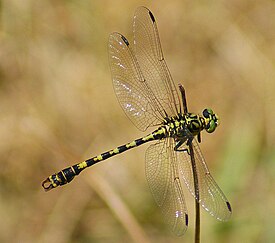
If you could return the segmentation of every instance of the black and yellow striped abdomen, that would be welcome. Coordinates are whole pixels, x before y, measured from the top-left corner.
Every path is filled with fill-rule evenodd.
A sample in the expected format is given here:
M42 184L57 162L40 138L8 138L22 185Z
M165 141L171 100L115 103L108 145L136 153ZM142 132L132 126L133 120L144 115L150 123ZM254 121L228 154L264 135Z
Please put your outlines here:
M86 168L87 168L97 163L107 159L113 156L124 152L128 150L141 145L147 142L164 138L167 134L166 126L162 126L150 134L144 137L135 140L131 142L108 151L103 153L99 155L64 169L61 171L48 177L42 184L43 188L47 191L52 189L66 184L72 181L76 175L77 175Z

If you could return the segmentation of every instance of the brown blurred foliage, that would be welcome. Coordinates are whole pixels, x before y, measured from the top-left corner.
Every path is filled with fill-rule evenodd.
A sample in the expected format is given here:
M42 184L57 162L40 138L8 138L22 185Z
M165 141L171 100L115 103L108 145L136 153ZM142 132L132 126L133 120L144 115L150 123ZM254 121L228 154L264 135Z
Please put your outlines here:
M40 183L49 175L65 167L144 135L134 127L124 114L117 102L112 87L107 56L107 42L109 33L119 31L132 40L132 16L137 6L144 5L150 8L156 17L165 56L175 82L182 82L185 86L190 110L197 113L206 107L210 107L221 116L221 125L213 135L203 134L201 147L212 173L232 204L233 212L231 220L226 223L218 222L206 213L202 211L202 242L273 242L275 238L274 227L275 204L274 183L275 159L275 97L275 2L270 0L256 1L183 1L179 0L167 1L107 1L65 1L3 0L0 6L0 147L1 168L0 175L0 242L193 242L193 199L187 191L185 195L190 214L190 226L184 237L176 238L168 231L150 194L144 174L144 153L147 145L116 157L97 165L85 172L69 185L44 193Z

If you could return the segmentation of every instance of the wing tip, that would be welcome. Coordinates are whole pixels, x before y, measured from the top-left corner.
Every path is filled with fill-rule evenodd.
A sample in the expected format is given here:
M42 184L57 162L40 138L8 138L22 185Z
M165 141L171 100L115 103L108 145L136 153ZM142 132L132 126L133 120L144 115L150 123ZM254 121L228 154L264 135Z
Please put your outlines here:
M185 213L185 224L187 227L189 222L188 219L188 214Z
M188 218L188 214L186 213L184 213L185 224L186 225L182 224L181 225L178 229L177 227L175 231L175 228L173 231L176 236L180 237L184 235L188 227L189 220Z
M124 43L128 46L130 45L126 37L122 35L123 34L116 32L114 32L110 34L109 37L109 42L113 39L121 38Z
M148 13L149 13L149 17L150 17L153 23L157 22L156 21L155 18L153 14L150 10L150 9L144 6L141 6L137 8L136 11L135 16L139 14L140 13L146 15Z
M155 23L155 19L151 11L149 9L149 15L151 19L153 22L154 23Z
M227 207L231 214L232 210L232 209L230 204L227 200L226 203Z
M126 37L121 34L120 33L121 37L121 38L126 45L129 46L129 43Z

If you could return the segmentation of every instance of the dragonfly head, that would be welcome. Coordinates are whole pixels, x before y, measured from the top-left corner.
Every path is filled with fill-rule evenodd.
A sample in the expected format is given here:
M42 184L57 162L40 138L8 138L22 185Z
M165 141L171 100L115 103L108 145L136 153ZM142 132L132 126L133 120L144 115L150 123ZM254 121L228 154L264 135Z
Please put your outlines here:
M205 121L205 130L209 133L210 133L214 132L216 128L219 124L219 117L214 113L212 109L206 108L208 109L204 109L202 113Z

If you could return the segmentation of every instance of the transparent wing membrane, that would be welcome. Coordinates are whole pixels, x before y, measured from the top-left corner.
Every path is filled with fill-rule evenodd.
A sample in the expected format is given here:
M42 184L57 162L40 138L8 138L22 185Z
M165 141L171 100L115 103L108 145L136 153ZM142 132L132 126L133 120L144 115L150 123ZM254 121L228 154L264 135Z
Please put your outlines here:
M135 13L133 26L134 30L134 51L126 38L122 35L118 33L111 33L109 40L109 58L114 88L115 92L119 102L126 114L130 119L140 130L144 131L149 127L161 124L165 117L177 115L180 111L180 101L173 81L165 62L162 52L159 37L155 20L151 12L146 7L139 7Z
M178 96L177 91L165 61L162 50L156 22L153 15L150 10L144 7L139 7L136 11L134 17L133 32L134 30L134 50L141 69L146 81L153 92L158 101L165 110L168 116L173 116L180 112L180 100Z
M179 168L179 172L188 189L197 200L194 188L194 180L191 162L191 158L189 154L189 149L188 140L191 139L194 153L195 164L196 172L198 180L199 202L204 209L217 219L221 221L225 221L229 219L231 215L231 207L227 199L211 175L208 169L198 144L191 134L186 130L188 139L179 149L187 149L184 151L180 151L176 153Z
M161 140L155 144L151 145L146 152L146 175L149 186L152 194L157 204L161 209L163 216L173 232L178 236L183 235L186 230L188 224L188 220L187 211L184 198L182 191L181 185L178 174L177 162L177 158L176 153L173 149L174 147L174 143L172 138L166 138L168 139Z
M149 127L161 124L164 115L162 109L152 101L152 92L149 88L143 75L140 70L139 65L127 40L125 37L118 33L112 33L109 38L109 59L114 89L116 95L121 106L129 118L137 128L143 131Z

